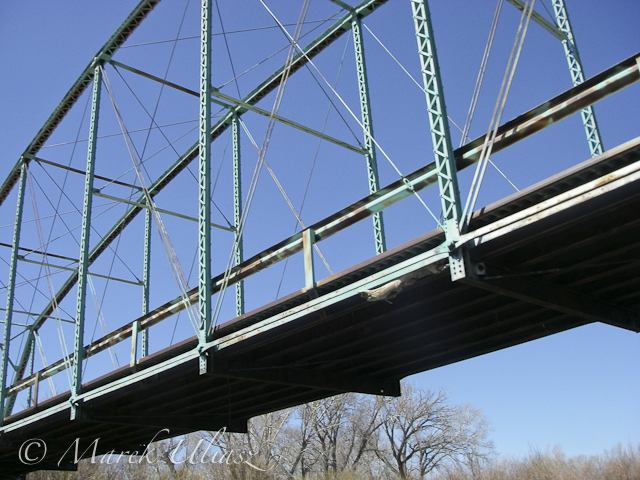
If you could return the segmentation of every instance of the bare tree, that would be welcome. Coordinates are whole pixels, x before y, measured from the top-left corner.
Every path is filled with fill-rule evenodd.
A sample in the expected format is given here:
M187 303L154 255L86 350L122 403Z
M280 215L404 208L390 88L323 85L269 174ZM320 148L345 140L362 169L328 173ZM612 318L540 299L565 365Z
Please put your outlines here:
M247 434L226 433L221 436L219 446L229 460L224 462L224 467L228 474L225 478L241 480L256 478L264 479L277 478L286 463L282 454L284 449L284 431L294 410L288 409L267 414L250 420Z
M402 396L387 403L383 412L384 420L382 428L384 441L377 453L379 458L397 477L404 479L416 476L423 478L432 471L442 467L448 462L460 462L492 448L487 439L488 428L480 413L469 408L460 409L449 406L447 396L443 391L434 392L417 388L408 384L403 384L404 392Z
M380 413L385 400L383 398L352 394L344 394L320 401L314 403L311 409L300 407L305 409L310 432L307 453L307 464L326 474L335 474L339 472L370 470L370 461L376 459L374 452L377 448L379 435L378 430L381 425Z
M312 471L318 460L317 449L316 445L317 441L316 430L315 425L320 411L324 409L324 402L320 401L316 401L296 407L293 416L294 421L284 430L285 443L285 452L283 456L287 459L286 469L290 476L294 476L298 471L303 479Z

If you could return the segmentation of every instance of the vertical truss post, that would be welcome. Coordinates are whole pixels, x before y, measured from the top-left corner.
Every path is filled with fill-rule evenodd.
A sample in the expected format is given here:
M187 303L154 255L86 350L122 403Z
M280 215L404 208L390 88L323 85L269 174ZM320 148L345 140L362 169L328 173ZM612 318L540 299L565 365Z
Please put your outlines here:
M558 27L567 37L562 41L574 87L584 82L584 76L583 69L569 19L564 0L553 0L554 13ZM581 112L582 119L592 157L600 154L604 151L598 126L593 106L590 105L584 108Z
M436 50L430 13L427 0L411 0L415 28L428 111L442 210L443 227L447 244L452 245L457 240L460 234L460 225L461 209L456 166L448 123L442 83ZM465 276L464 255L459 249L451 251L449 258L452 279L456 280Z
M151 222L151 210L146 208L145 217L144 250L143 257L143 287L142 314L146 315L149 311L150 261ZM140 320L133 321L131 340L130 367L135 371L137 370L138 348L138 337L140 329ZM140 356L144 357L148 355L148 328L142 331L141 350Z
M25 190L25 185L27 173L27 164L24 160L22 161L15 222L9 276L9 281L7 287L7 295L5 320L3 333L2 354L2 360L0 378L0 426L3 425L4 419L6 413L5 407L9 360L9 353L15 289L15 285L17 265L24 202Z
M364 47L361 22L360 18L354 13L353 15L352 26L360 102L364 135L364 147L367 152L366 157L369 188L369 193L374 193L379 190L379 183L375 145L373 139L373 128L369 88L366 68ZM376 254L382 254L386 249L386 242L382 212L378 212L372 216L374 229L374 234Z
M150 276L151 237L152 229L152 213L150 209L146 209L145 216L145 232L144 247L143 270L143 300L142 311L143 315L149 314ZM149 353L149 329L147 328L142 332L141 355L142 357L146 357Z
M38 400L38 391L39 371L36 377L36 381L34 385L30 387L28 391L27 404L28 408L33 407L32 403L37 406ZM35 348L31 353L29 360L29 375L33 375L34 371L35 355Z
M25 345L22 351L21 355L21 359L25 359L25 363L28 358L32 358L35 354L35 334L33 328L29 328ZM4 410L4 417L11 415L17 397L16 394L13 394L7 398ZM16 369L16 381L20 379L21 375L19 369Z
M200 106L199 129L199 234L198 238L199 254L199 302L200 322L198 335L200 348L210 339L211 317L212 313L211 302L211 272L210 195L210 154L211 132L211 24L211 0L202 0L201 21L201 55L200 78ZM201 353L199 364L200 375L208 371L209 362L205 353Z
M71 405L71 420L78 419L80 406L76 398L81 393L82 371L82 365L84 357L84 333L86 288L88 273L89 241L94 177L99 110L102 76L102 65L97 63L95 69L89 137L85 182L79 262L77 296L73 370L71 395L70 399Z
M240 227L242 212L241 168L240 145L239 119L237 115L233 119L233 175L234 197L234 222L236 239L235 258L235 265L239 265L243 260L243 248L242 235L240 231ZM244 312L244 281L241 281L236 284L236 315L241 316Z

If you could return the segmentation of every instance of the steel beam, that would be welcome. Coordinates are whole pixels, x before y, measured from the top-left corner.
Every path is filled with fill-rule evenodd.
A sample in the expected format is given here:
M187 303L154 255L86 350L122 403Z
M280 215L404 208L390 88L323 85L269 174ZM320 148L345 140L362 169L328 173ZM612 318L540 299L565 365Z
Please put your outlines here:
M564 0L553 0L554 12L558 26L565 36L562 41L574 87L584 82L584 76L582 64L579 55L577 45L572 30ZM587 138L591 155L593 157L600 154L604 151L600 134L593 107L590 105L581 110L581 115Z
M49 253L34 249L22 247L19 247L17 250L22 251L27 253L21 257L23 258L29 254L34 254L56 258L73 262L77 262L78 260L70 257ZM12 245L7 244L3 243L0 243L0 246L5 247L12 248Z
M151 245L152 223L152 214L150 210L147 210L145 217L145 227L143 265L143 299L142 312L143 316L149 313L150 307L149 303L151 271ZM142 335L141 356L146 357L149 353L149 329L144 329Z
M589 295L573 291L553 283L534 279L525 272L521 273L507 270L493 265L483 264L481 269L485 273L481 276L476 275L463 279L464 283L496 293L564 313L576 316L591 321L598 321L636 332L640 332L640 318L638 312L593 298Z
M18 259L23 262L28 263L45 266L51 268L58 270L70 271L75 272L79 270L77 268L73 268L47 263L29 260L23 257L24 256L19 256ZM87 272L87 275L96 277L115 281L129 284L138 286L142 284L141 283L110 276Z
M215 103L234 112L237 115L241 115L247 111L251 111L267 117L294 128L340 146L349 150L362 154L366 154L365 150L298 123L284 117L280 116L251 104L220 92L212 87L210 94L214 97L225 101L223 102L216 101ZM123 68L139 75L196 97L199 97L198 92L186 88L158 77L113 60L108 62L117 67Z
M39 164L43 163L58 168L85 176L86 172L78 169L73 168L69 166L63 165L35 156L31 156L30 159L34 160ZM117 180L102 176L98 175L94 175L94 180L102 180L108 182L108 184L113 184L122 186L140 191L144 190L139 186L123 182Z
M136 202L113 196L104 194L97 190L94 190L94 195L99 197L118 202L150 210L152 208L146 203L146 199L143 199L143 202ZM164 214L191 221L198 222L199 219L167 210L155 207L154 210L159 213ZM232 227L228 227L210 222L210 226L216 228L232 232L236 230Z
M38 400L40 380L39 371L36 375L35 382L32 388L30 388L27 394L27 403L29 409L32 405L38 407ZM32 354L30 358L29 365L30 375L34 375L35 354L35 350L32 350Z
M102 67L99 62L95 67L88 148L81 233L80 252L78 266L78 282L76 308L76 320L74 350L74 359L71 395L71 420L78 419L80 406L76 398L81 393L82 373L82 365L84 357L84 335L85 313L86 287L88 274L89 242L91 226L91 216L93 193L93 186L97 143L98 123L102 77Z
M201 11L200 105L199 134L199 217L198 240L199 282L198 297L200 318L198 333L199 345L205 345L210 339L210 332L212 315L211 264L211 229L210 225L211 209L211 82L211 43L212 11L211 0L202 0ZM207 373L211 360L204 352L200 357L199 362L201 374Z
M353 11L354 9L352 6L345 3L340 0L329 0L344 9L348 11Z
M83 413L83 420L107 424L147 427L154 427L161 431L167 429L167 437L171 432L171 436L177 435L183 432L191 432L195 430L204 430L215 432L223 430L226 432L247 433L247 420L231 420L214 415L177 415L165 414L143 415L136 413L127 414L119 411L100 410Z
M260 363L241 361L220 361L214 368L213 373L226 378L231 378L278 384L329 390L342 393L351 392L397 397L401 395L399 379L384 379L365 377L352 377L347 375L302 369L293 367L286 367L275 365L271 366Z
M142 303L142 316L146 315L149 311L150 277L151 232L152 212L148 208L145 213L144 247L143 254L143 277L142 284L143 288ZM136 320L132 324L131 343L130 366L133 370L137 369L138 353L138 336L140 329L140 321ZM148 356L148 340L149 330L145 328L142 332L141 349L141 357Z
M610 68L502 125L498 130L492 151L494 154L542 130L579 111L640 80L640 52L624 60ZM480 156L486 135L483 135L455 151L458 172L459 171L477 162Z
M368 179L369 193L374 193L380 189L376 155L376 148L374 140L371 106L364 47L361 22L360 18L355 14L352 23L352 30L354 42L354 46L361 112L364 137L364 146L366 151L367 175ZM375 248L378 255L386 251L386 242L382 212L377 212L372 216L373 222Z
M38 313L19 310L12 309L14 310L11 311L15 314L21 314L35 317L39 315ZM64 319L52 316L51 318L59 320L65 322L70 323L74 323L75 325L75 320ZM0 309L0 311L6 311L6 309ZM4 321L0 322L0 323L4 323Z
M533 11L531 18L537 23L554 36L561 41L566 39L566 36L558 27L547 20L535 11ZM521 0L508 0L509 4L510 3L523 12L525 8L525 3Z
M436 49L431 17L427 0L411 0L412 9L428 111L440 195L442 207L442 217L446 240L449 244L453 244L460 235L461 208L456 165L449 128L443 89ZM450 263L452 281L465 277L464 254L461 249L451 250Z
M9 359L11 332L11 327L13 320L13 315L15 288L19 245L22 222L26 181L28 171L27 162L21 162L19 187L13 237L13 244L9 269L9 278L7 286L6 309L3 333L2 354L2 360L0 374L0 427L4 422L4 418L8 413L5 408L5 402L7 398L7 386Z
M239 117L236 115L233 120L233 177L234 199L234 223L236 234L234 258L236 267L243 262L243 247L241 223L242 217L242 199L241 176L241 157ZM236 284L236 316L240 316L244 314L244 282L241 281Z
M314 289L316 285L313 251L313 247L315 242L315 233L312 229L308 228L302 232L302 241L304 261L305 286L305 290L310 291Z

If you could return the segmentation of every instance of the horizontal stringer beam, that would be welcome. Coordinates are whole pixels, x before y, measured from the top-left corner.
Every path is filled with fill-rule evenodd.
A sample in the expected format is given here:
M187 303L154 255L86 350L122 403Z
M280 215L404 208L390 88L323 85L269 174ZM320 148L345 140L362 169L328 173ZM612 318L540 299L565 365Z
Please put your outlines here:
M640 333L640 315L633 310L604 301L583 293L571 290L569 287L534 278L526 272L511 271L491 264L472 262L472 274L463 279L464 283L496 293L545 308L582 318L590 322L597 321Z
M179 432L189 432L195 429L213 431L223 430L227 432L247 433L247 419L241 419L233 420L214 415L174 414L163 414L145 415L138 413L86 408L81 413L81 420L106 424L157 428L160 434L158 440L168 436L169 432L173 435ZM166 429L166 434L162 435Z
M399 380L374 378L363 376L349 376L310 370L287 366L280 366L244 361L231 361L220 359L214 362L213 374L229 378L248 380L252 380L260 382L335 391L341 393L351 392L398 397L401 393Z

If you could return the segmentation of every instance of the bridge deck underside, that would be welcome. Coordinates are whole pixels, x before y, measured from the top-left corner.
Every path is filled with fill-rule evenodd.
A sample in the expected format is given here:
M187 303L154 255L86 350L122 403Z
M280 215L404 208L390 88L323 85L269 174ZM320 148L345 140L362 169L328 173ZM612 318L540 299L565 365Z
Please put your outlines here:
M199 375L197 357L87 401L82 408L85 419L70 422L68 408L5 434L0 459L6 472L26 470L17 460L17 449L24 440L36 437L47 441L49 459L57 462L77 437L81 440L81 451L99 437L98 452L140 451L163 427L170 430L168 437L196 430L217 430L226 425L229 430L242 431L253 416L348 391L398 393L398 381L403 377L570 329L593 321L588 318L531 303L463 282L452 282L448 270L421 278L389 301L369 302L356 294L276 327L269 328L215 352L212 374ZM484 262L489 276L493 267L508 272L513 283L527 277L624 308L637 310L640 305L639 251L640 233L640 184L635 181L470 249L472 262ZM597 178L603 178L620 167L640 161L640 142L632 141L614 154L606 153L475 213L470 231ZM217 337L250 327L259 322L343 287L437 246L445 239L439 229L319 283L315 292L300 291L218 327ZM193 349L197 343L195 338L146 358L138 367L143 370ZM67 393L11 417L6 423L17 422L67 401ZM85 385L86 390L105 386L132 373L128 367ZM38 469L56 465L39 464Z

